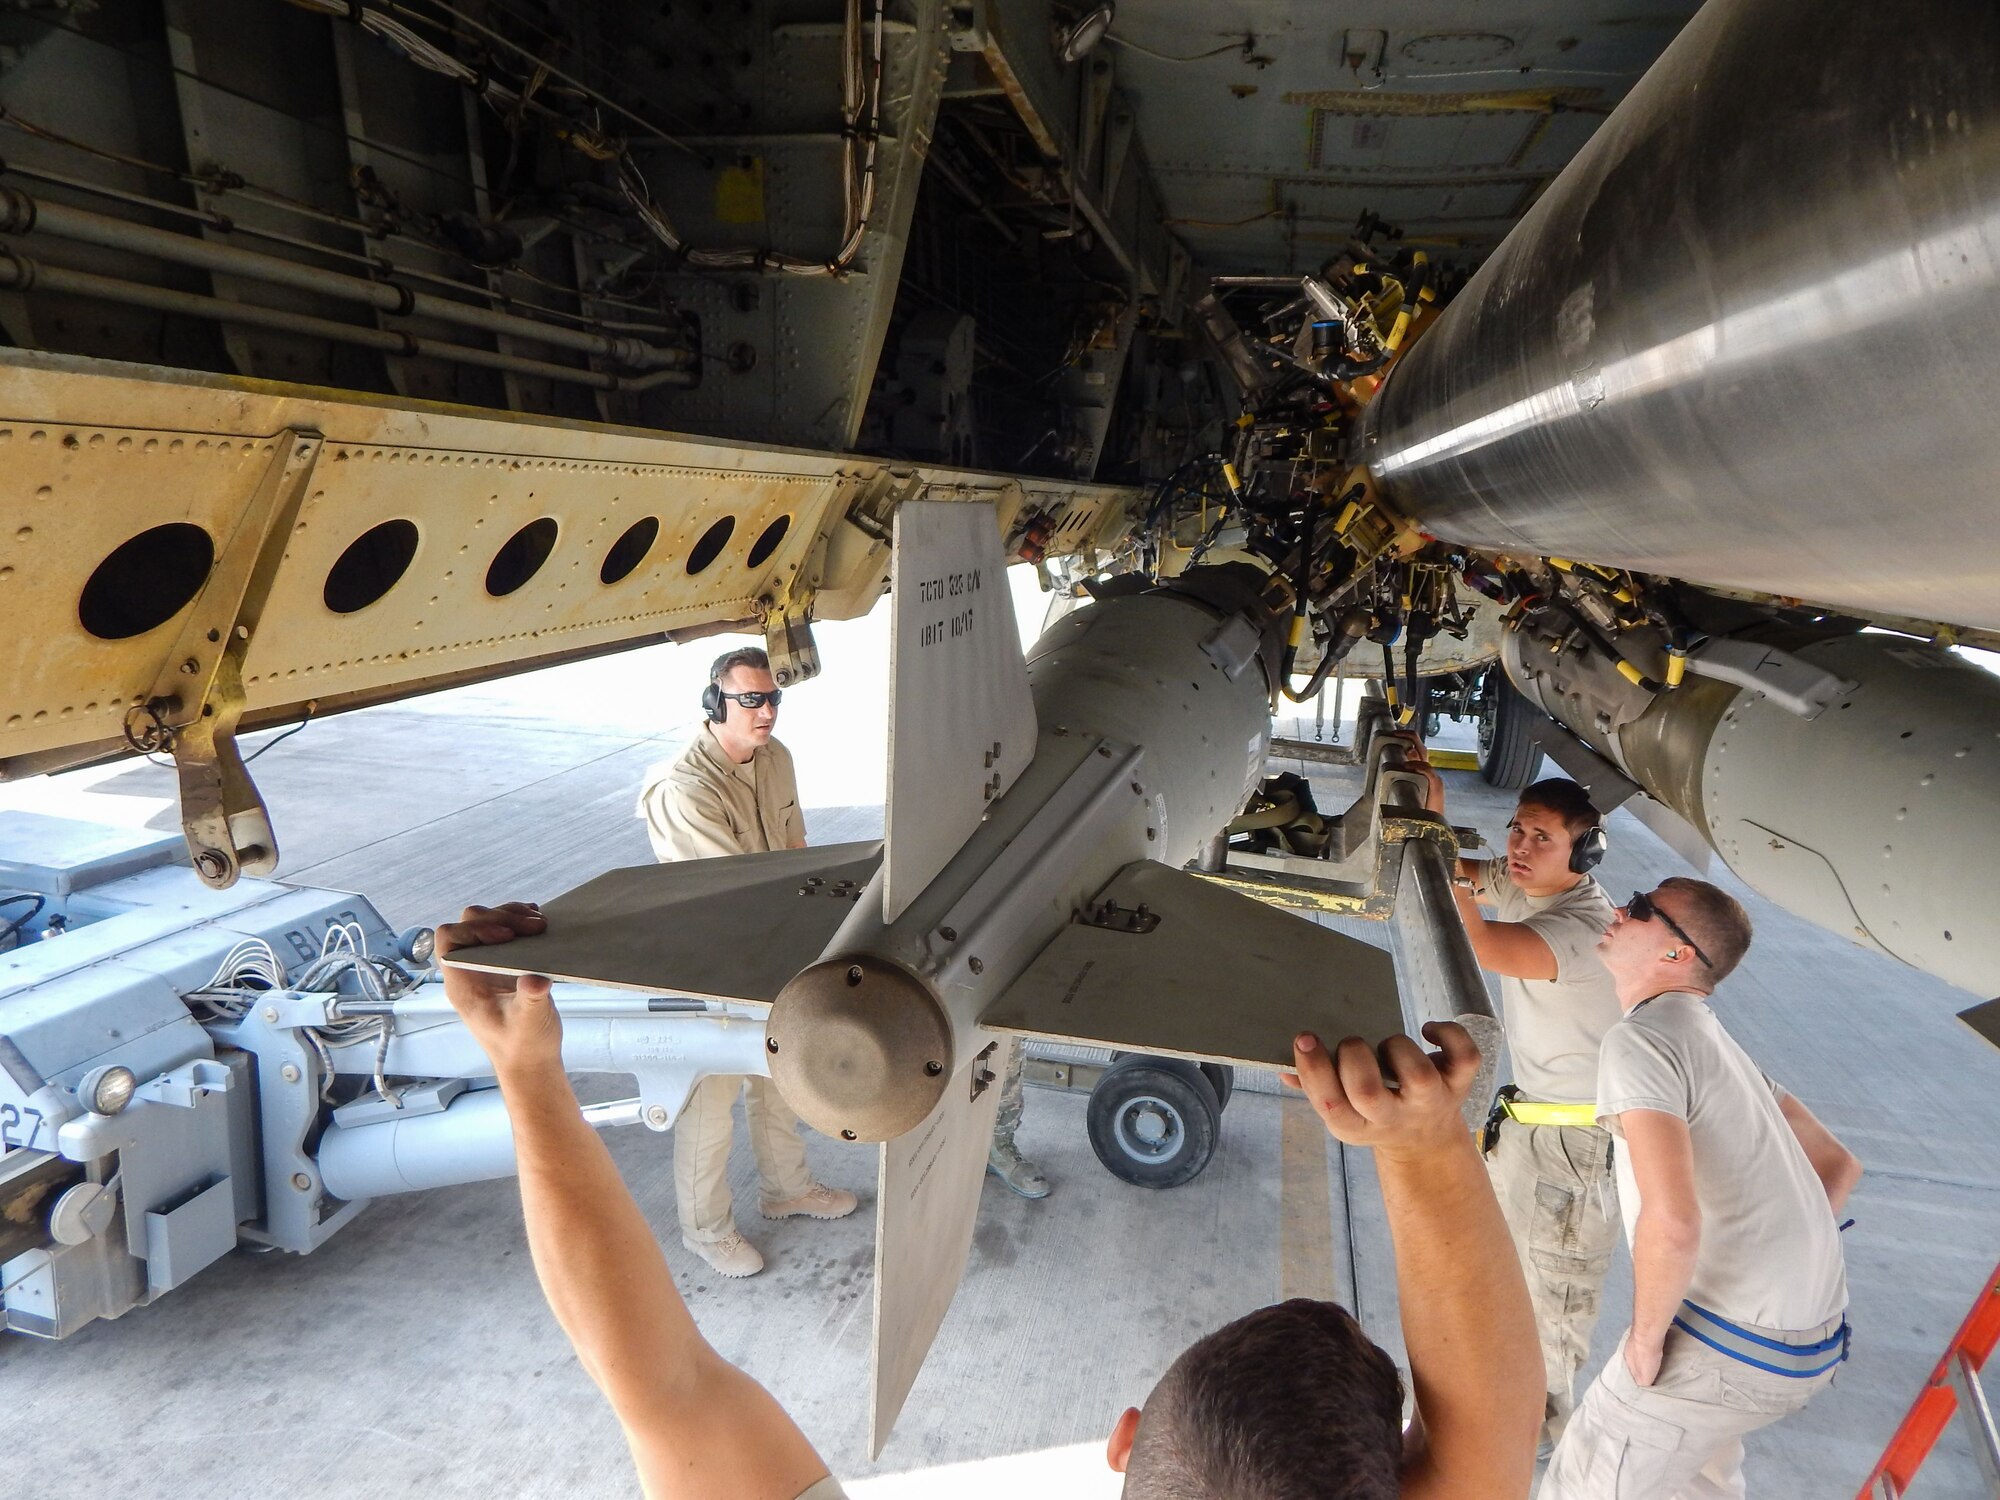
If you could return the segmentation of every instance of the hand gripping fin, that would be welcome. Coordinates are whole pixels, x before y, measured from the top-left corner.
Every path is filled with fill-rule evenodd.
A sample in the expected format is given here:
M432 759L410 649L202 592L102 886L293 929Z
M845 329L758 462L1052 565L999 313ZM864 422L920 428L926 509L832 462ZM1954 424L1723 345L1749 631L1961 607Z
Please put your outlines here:
M880 844L862 842L615 869L545 904L548 932L499 947L462 950L445 961L455 966L504 973L528 973L626 989L769 1003L795 974L818 958L880 865Z

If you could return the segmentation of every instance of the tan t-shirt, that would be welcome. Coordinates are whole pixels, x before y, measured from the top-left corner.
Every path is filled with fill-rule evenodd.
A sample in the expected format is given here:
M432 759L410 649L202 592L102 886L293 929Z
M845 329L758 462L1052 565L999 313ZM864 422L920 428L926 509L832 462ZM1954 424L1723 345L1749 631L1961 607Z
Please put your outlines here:
M1820 1327L1844 1311L1848 1297L1837 1225L1827 1194L1780 1110L1781 1089L1763 1074L1722 1026L1701 996L1672 992L1646 1001L1613 1027L1603 1044L1598 1087L1599 1121L1623 1138L1615 1115L1640 1108L1673 1115L1688 1122L1701 1229L1688 1300L1729 1320L1769 1330L1804 1331ZM1619 1198L1629 1240L1642 1205L1627 1151L1616 1153Z
M1620 1011L1613 981L1596 953L1596 944L1613 920L1614 906L1595 879L1587 875L1569 890L1545 897L1528 897L1509 877L1502 862L1495 860L1483 878L1497 920L1523 925L1543 937L1554 957L1558 976L1549 982L1501 976L1502 1017L1517 1086L1530 1098L1555 1103L1590 1103L1597 1097L1598 1051L1605 1034L1618 1022Z
M655 855L661 862L787 849L803 844L805 835L791 755L775 738L757 750L746 764L730 760L704 722L677 756L648 768L635 813L645 821Z
M816 1483L798 1496L796 1500L846 1500L846 1494L837 1479L830 1475Z

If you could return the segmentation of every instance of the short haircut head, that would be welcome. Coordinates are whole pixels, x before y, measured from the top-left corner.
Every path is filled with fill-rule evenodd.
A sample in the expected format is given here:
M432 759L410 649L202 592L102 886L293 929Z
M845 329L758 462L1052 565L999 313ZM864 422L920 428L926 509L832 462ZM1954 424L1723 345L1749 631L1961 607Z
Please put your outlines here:
M758 647L740 647L725 653L717 658L711 666L709 679L710 683L719 684L732 671L739 667L769 673L770 667L767 651Z
M1148 1397L1127 1469L1125 1500L1395 1500L1403 1446L1403 1388L1393 1361L1366 1337L1355 1320L1333 1302L1294 1299L1250 1313L1198 1341L1180 1355Z
M1549 813L1559 818L1570 833L1572 841L1587 830L1600 824L1601 817L1584 788L1574 781L1564 778L1549 778L1534 783L1523 789L1518 798L1517 808L1531 808Z
M1712 985L1721 981L1736 968L1752 943L1753 931L1750 917L1740 902L1714 885L1694 878L1676 876L1663 880L1658 888L1678 896L1673 915L1711 962L1712 968L1702 972Z

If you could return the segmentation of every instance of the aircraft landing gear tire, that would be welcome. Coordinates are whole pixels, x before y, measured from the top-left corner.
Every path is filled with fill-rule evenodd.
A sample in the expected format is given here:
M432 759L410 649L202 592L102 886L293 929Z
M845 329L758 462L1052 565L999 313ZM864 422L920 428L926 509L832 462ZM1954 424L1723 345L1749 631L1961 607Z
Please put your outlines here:
M1191 1181L1207 1167L1219 1139L1221 1109L1216 1090L1201 1065L1178 1059L1131 1054L1120 1057L1100 1078L1090 1094L1086 1127L1093 1150L1107 1170L1123 1181L1148 1188L1171 1188Z
M1489 785L1508 790L1520 790L1530 784L1543 756L1533 732L1539 714L1532 704L1513 687L1497 664L1488 670L1482 692L1478 731L1480 777Z

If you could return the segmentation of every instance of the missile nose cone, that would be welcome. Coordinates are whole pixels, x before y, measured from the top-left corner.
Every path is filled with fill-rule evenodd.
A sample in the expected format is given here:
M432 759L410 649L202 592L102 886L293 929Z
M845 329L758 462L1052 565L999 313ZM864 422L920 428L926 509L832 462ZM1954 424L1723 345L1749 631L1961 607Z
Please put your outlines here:
M782 1097L805 1122L825 1134L861 1141L887 1141L919 1125L935 1107L955 1070L950 1025L937 999L922 981L895 965L866 955L819 961L798 973L779 993L767 1022L771 1075Z

